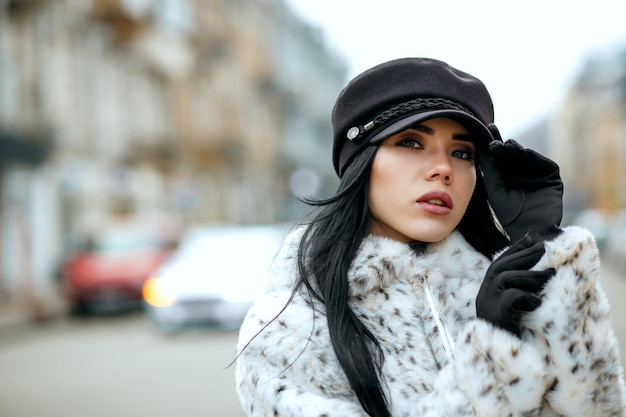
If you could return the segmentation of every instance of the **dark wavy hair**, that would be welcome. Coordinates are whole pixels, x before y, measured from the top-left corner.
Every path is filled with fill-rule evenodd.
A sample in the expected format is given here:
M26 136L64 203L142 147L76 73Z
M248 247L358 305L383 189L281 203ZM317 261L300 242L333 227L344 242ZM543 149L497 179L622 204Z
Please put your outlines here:
M318 208L309 220L299 247L298 259L299 279L293 295L304 285L310 294L324 305L330 336L334 350L352 388L365 412L372 417L391 417L380 377L384 356L378 340L354 313L349 304L347 275L352 262L364 239L369 234L370 226L368 199L371 169L378 146L369 146L360 152L347 168L341 180L336 194L329 199L306 202ZM510 242L498 227L489 206L481 175L477 165L477 183L466 212L457 229L474 249L488 257L505 247Z

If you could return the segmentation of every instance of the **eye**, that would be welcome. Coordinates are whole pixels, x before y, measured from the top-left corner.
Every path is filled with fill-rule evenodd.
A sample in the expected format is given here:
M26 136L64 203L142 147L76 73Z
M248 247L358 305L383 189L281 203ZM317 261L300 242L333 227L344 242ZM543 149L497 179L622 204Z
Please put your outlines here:
M457 149L452 152L452 156L456 158L457 158L470 161L474 161L475 159L475 153L473 150L469 149Z
M416 138L412 137L405 137L400 139L396 142L396 146L399 146L409 148L417 148L415 149L423 148L423 146Z

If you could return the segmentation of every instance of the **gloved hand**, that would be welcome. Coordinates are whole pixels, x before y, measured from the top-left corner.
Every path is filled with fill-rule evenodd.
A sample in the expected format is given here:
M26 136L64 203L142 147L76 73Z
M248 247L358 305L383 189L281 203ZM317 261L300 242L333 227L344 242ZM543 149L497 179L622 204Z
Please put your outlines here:
M518 241L493 262L487 271L476 300L476 312L478 317L488 321L501 328L506 330L519 337L522 332L520 320L523 313L535 310L541 303L538 293L555 273L555 269L552 268L540 271L534 271L528 270L537 263L545 251L543 241L534 240L527 236Z
M490 143L488 152L480 152L479 163L484 175L484 181L489 201L494 211L513 243L529 233L533 238L547 240L561 233L560 225L563 209L563 184L560 177L558 164L530 149L526 149L514 140L503 142L497 127L491 123L488 127L495 140Z

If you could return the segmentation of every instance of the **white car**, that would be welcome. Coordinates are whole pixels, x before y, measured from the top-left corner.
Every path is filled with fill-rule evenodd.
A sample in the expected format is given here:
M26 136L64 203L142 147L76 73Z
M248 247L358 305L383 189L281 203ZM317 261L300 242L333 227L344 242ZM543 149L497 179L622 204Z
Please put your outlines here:
M159 329L168 332L180 330L192 326L211 327L235 329L240 326L254 299L263 292L267 281L267 270L280 247L287 233L287 227L279 225L212 227L193 229L184 236L179 247L171 258L143 286L143 299L146 313Z

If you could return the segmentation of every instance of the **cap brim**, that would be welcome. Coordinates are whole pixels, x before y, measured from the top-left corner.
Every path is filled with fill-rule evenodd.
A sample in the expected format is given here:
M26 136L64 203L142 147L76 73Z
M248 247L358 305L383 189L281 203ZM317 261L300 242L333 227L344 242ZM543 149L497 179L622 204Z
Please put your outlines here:
M381 129L370 133L368 143L378 143L390 137L422 122L430 119L442 117L449 118L456 121L465 127L476 146L485 147L493 140L491 134L487 128L481 121L467 113L457 110L444 109L440 110L430 110L409 115L389 124L384 125Z

